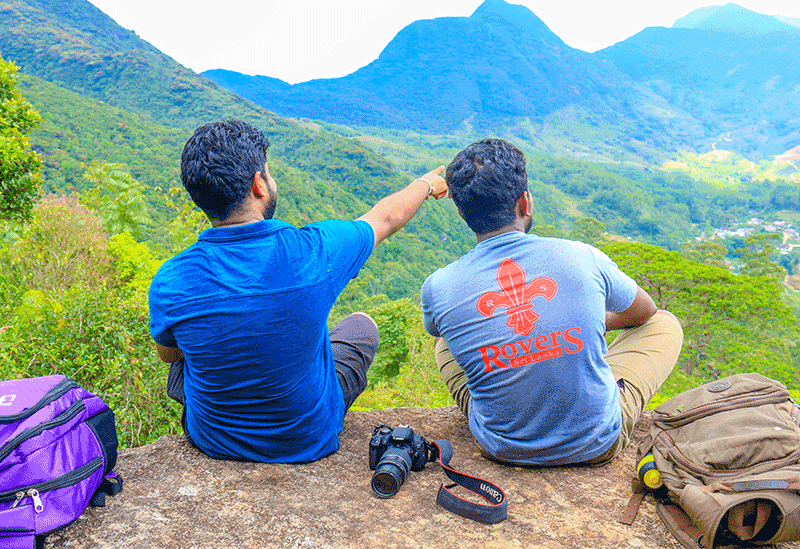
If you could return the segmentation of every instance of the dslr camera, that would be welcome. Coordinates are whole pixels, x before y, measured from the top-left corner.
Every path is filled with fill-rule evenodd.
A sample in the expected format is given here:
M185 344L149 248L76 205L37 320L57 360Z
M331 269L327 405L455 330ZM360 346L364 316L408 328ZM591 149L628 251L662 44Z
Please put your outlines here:
M414 433L408 425L400 425L394 428L381 424L376 426L369 444L369 468L375 471L371 482L373 490L378 497L389 498L398 492L410 470L417 471L423 470L428 461L433 461L430 456L430 446L425 438Z

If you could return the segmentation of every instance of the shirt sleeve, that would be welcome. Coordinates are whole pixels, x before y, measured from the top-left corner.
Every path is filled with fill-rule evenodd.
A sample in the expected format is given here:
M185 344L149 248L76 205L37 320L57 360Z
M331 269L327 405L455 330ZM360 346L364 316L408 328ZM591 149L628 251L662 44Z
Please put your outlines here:
M610 312L622 312L631 306L637 294L638 284L629 276L620 270L618 266L604 253L594 247L590 247L592 251L606 290L606 310Z
M441 335L438 330L433 319L433 311L431 282L431 278L429 276L423 284L420 297L423 316L423 323L427 332L433 336L438 337Z
M371 254L374 248L375 240L374 233L371 226L364 221L337 221L331 220L310 225L306 227L314 226L321 234L325 248L332 289L334 296L338 296L352 279L356 277L359 271Z
M153 340L163 346L174 348L178 347L177 342L173 335L171 330L167 325L167 316L163 307L163 299L159 297L158 287L160 287L157 274L151 284L149 292L150 331Z

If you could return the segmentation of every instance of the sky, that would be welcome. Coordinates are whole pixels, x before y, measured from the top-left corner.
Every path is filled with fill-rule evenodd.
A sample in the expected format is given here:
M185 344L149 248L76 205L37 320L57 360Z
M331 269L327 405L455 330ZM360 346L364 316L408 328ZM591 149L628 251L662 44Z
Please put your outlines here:
M278 78L292 84L313 79L344 76L371 62L401 29L416 20L450 16L469 16L484 0L118 0L89 0L125 28L129 29L183 65L197 72L218 68ZM589 52L598 50L623 40L650 26L670 27L676 19L700 7L726 3L718 0L512 0L508 3L525 5L569 46ZM736 0L737 4L759 13L800 18L800 0Z

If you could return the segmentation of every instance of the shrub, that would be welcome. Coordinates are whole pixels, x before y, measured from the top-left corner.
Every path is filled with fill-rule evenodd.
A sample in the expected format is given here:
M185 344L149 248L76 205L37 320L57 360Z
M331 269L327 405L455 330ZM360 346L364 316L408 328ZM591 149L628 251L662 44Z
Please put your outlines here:
M132 282L150 261L144 249L122 235L115 242L116 264L112 262L100 221L72 198L48 201L37 208L32 223L21 230L17 239L0 252L0 296L5 320L0 335L0 379L66 374L103 398L116 413L120 444L124 447L149 443L162 434L180 432L178 405L165 396L166 366L156 358L149 332L146 294Z
M16 239L0 253L0 261L3 266L2 276L21 287L38 290L57 299L71 288L77 286L93 289L102 288L111 278L111 259L105 248L106 233L100 220L77 201L76 196L66 196L60 198L48 197L35 208L32 221L20 227Z

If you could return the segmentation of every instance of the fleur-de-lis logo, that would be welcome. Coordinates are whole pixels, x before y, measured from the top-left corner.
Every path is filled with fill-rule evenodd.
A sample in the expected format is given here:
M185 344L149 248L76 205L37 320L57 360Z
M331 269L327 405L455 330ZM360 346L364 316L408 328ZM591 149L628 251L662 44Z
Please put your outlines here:
M507 326L514 328L514 332L524 336L529 334L535 328L535 321L540 317L533 309L531 302L534 297L544 297L548 302L556 295L558 287L555 281L548 277L538 277L527 285L525 272L519 264L510 259L504 259L499 268L496 277L502 292L488 292L481 295L477 303L477 309L480 314L486 317L491 317L497 308L504 307L509 317Z

